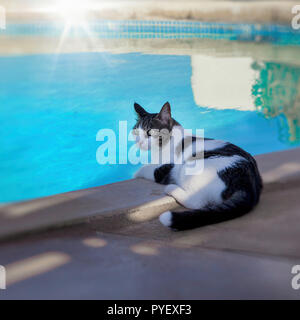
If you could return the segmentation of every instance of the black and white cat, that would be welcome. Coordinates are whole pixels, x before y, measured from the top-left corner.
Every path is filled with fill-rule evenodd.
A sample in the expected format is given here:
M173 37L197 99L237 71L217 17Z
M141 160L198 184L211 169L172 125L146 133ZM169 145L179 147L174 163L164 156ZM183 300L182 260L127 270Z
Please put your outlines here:
M157 150L160 161L155 164L151 163L143 166L135 173L135 178L139 177L152 180L158 183L166 185L165 190L166 194L173 197L180 204L190 210L182 212L173 212L167 211L160 215L160 220L162 224L173 229L183 230L221 222L241 216L247 213L258 203L262 187L262 180L255 159L248 153L242 149L230 143L219 140L190 136L190 143L184 143L188 140L183 134L184 129L177 121L172 118L170 104L166 102L159 113L149 113L135 102L134 107L138 117L134 130L137 146L143 150ZM186 167L204 160L204 166L199 166L199 171L194 174L186 174ZM156 134L159 132L169 132L169 134ZM178 161L179 156L182 162ZM198 149L197 154L194 149Z

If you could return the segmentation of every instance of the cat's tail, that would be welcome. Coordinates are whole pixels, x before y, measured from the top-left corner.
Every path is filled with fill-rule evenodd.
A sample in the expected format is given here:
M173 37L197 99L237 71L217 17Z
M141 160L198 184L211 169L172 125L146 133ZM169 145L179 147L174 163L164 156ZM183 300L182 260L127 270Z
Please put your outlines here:
M159 218L160 222L164 225L170 228L177 230L184 230L191 229L207 225L219 223L239 217L249 212L255 205L245 202L238 205L233 203L224 203L217 207L207 208L196 210L189 210L181 212L172 212L168 211L161 214Z

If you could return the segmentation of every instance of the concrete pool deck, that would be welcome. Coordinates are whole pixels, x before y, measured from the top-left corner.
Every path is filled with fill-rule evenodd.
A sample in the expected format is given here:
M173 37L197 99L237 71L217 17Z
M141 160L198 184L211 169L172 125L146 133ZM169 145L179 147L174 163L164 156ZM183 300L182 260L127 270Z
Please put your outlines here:
M55 298L144 299L149 298L167 299L234 298L283 298L300 299L300 293L291 287L291 267L300 263L300 148L256 156L265 185L260 204L253 212L241 218L219 224L182 232L172 232L158 222L157 217L161 212L178 206L172 198L163 195L163 186L142 179L130 180L101 187L83 190L1 207L0 212L1 264L7 267L8 290L0 292L0 299L13 298Z
M37 235L0 245L1 254L0 261L7 269L7 290L0 290L0 300L9 299L164 299L300 299L300 291L292 289L291 282L292 277L291 268L299 262L299 258L289 258L276 256L252 254L223 250L208 250L199 246L180 245L161 240L144 239L134 235L128 236L100 232L87 226L69 228L65 230L56 230L45 235ZM177 236L183 237L189 234L185 233ZM199 229L198 236L202 235Z

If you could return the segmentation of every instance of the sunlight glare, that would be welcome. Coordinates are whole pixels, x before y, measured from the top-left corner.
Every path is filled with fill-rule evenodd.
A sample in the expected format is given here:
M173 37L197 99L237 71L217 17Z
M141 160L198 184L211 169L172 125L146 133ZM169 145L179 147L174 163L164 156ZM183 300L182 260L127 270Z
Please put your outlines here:
M71 30L74 30L80 34L83 32L83 35L87 36L88 40L90 41L91 45L94 45L95 41L94 37L91 32L88 23L88 13L95 9L99 10L99 6L96 8L90 1L74 0L61 0L56 2L56 4L52 10L59 16L63 19L64 23L64 28L60 38L56 52L58 55L61 51L64 43L71 32Z
M64 19L66 24L69 25L74 26L80 24L82 24L85 20L86 15L89 10L91 9L91 5L88 1L74 0L59 0L55 7L55 11Z

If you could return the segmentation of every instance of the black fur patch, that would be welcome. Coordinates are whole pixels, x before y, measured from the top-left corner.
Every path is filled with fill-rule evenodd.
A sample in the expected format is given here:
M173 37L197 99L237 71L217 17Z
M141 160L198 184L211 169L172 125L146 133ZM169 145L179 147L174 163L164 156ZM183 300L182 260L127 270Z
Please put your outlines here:
M198 137L193 136L191 137L185 137L182 139L181 146L181 150L183 155L185 148L189 147L192 142L192 157L195 158L197 156L195 143L197 140L198 139L203 139ZM208 140L212 140L214 139L208 138L204 138L204 141Z
M218 173L219 177L225 182L227 188L224 195L233 194L234 191L239 190L243 191L252 199L247 199L254 205L259 201L259 197L262 187L262 180L258 170L257 165L255 160L249 153L237 146L229 143L223 147L215 150L204 152L204 157L205 159L213 157L227 157L237 155L245 159L245 161L239 161L232 167L227 168Z
M251 162L244 160L238 162L233 166L218 172L219 177L225 182L226 188L222 194L223 199L226 200L230 198L234 193L238 191L243 192L244 196L244 204L252 208L257 204L259 200L262 187L262 181L256 166L254 167Z
M170 173L172 169L174 166L174 164L165 164L159 167L160 168L155 169L154 174L155 182L166 185L172 183L171 180Z

